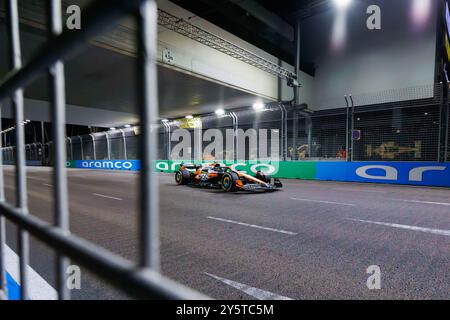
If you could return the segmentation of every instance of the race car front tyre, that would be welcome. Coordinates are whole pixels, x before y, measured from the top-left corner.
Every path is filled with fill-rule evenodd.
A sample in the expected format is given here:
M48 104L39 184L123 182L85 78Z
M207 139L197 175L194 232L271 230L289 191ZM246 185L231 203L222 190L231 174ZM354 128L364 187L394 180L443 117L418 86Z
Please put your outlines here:
M225 173L222 177L221 183L222 189L226 192L233 192L237 190L236 183L237 180L239 180L239 176L236 173L232 172L227 172L229 173Z
M178 170L175 175L175 180L178 185L185 185L189 184L191 178L190 175L189 171L185 170Z

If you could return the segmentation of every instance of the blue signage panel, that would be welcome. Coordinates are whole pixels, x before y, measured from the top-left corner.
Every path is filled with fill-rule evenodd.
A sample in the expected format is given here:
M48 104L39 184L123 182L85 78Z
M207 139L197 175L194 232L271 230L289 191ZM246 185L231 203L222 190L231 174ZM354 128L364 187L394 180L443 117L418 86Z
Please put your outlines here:
M86 169L109 170L117 170L134 171L138 171L140 168L140 160L77 160L73 162L75 168Z
M387 183L392 184L405 184L429 186L439 186L450 187L450 163L394 162L317 162L316 180L323 180L359 182Z

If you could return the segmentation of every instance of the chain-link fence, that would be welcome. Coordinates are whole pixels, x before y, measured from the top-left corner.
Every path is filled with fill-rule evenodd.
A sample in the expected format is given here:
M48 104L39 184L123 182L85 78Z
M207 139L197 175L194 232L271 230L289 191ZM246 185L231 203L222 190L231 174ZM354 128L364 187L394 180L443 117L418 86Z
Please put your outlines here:
M80 135L67 138L66 142L67 160L119 160L138 159L138 141L137 128L130 128L126 129L122 129L102 132L85 135ZM43 157L45 164L52 164L53 142L46 143L46 150Z
M445 157L447 162L450 162L450 107L449 110L447 118L447 126L446 124L447 136L446 146Z
M41 143L34 143L25 145L25 155L26 161L30 164L42 165L43 155L43 148ZM2 148L2 155L4 164L15 164L16 154L16 149L14 146Z
M439 161L440 113L440 105L419 106L387 106L378 109L364 108L357 108L348 116L346 109L337 109L309 114L287 110L283 121L283 111L278 107L259 112L251 110L243 110L221 116L211 115L195 118L196 125L187 125L185 121L169 121L160 126L159 139L158 160L171 159L176 147L183 139L177 135L177 129L185 129L189 132L187 144L190 146L177 156L185 160L201 159L206 161L227 159L228 153L236 153L235 160L275 159L269 154L273 143L269 138L266 155L252 148L249 143L250 135L244 135L251 129L258 133L260 129L272 130L279 138L277 159L292 161L320 160L327 161ZM70 137L66 139L67 153L67 160L131 160L138 159L138 143L139 127L133 127L110 131ZM51 142L43 146L39 143L27 145L26 152L26 161L41 161L45 165L52 165L53 143ZM217 129L222 135L219 145L223 146L222 151L214 150L211 154L207 152L207 147L218 138L210 134L209 129ZM3 148L4 163L13 163L15 158L15 147ZM450 162L449 148L450 143L447 137L447 143L446 158ZM229 143L231 131L231 138L237 136L242 140ZM241 130L241 135L235 133L237 129ZM243 145L245 149L238 150Z
M234 112L236 120L229 116L210 116L201 118L201 131L204 135L209 129L219 129L225 138L227 129L257 130L262 129L274 130L280 136L279 151L279 158L288 161L314 160L391 161L439 161L440 111L439 103L426 105L396 105L373 108L338 109L308 114L291 110L286 111L286 120L283 120L281 109L273 108L262 112L246 111ZM163 135L160 144L161 154L166 155L173 149L178 140L169 142L170 136ZM255 151L251 150L247 142L245 152L240 155L239 160L250 160L254 158ZM194 129L190 128L192 150L183 158L188 159L195 159L193 150L195 144ZM168 125L172 134L181 127L175 119ZM215 160L225 159L224 154L213 154ZM203 150L211 141L209 137L202 142ZM223 144L226 153L226 141L224 137Z
M440 106L428 106L426 107L396 108L385 110L358 112L354 113L354 129L359 131L356 139L353 140L353 160L360 161L438 161L439 154Z

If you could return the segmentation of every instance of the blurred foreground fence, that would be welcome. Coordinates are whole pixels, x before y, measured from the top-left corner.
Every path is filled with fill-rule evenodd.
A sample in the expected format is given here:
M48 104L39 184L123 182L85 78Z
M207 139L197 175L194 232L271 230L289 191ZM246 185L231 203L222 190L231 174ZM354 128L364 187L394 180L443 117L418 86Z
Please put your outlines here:
M153 0L142 0L90 1L88 7L83 10L83 29L71 32L63 32L61 0L46 0L47 37L39 52L22 67L20 20L18 0L0 1L1 6L5 3L6 23L5 34L9 40L6 51L9 55L10 69L6 76L0 79L0 105L6 100L10 100L14 111L15 148L5 148L1 154L15 162L15 203L9 203L5 197L2 162L0 158L0 299L9 298L7 280L12 271L6 261L6 219L17 227L17 241L18 273L14 272L15 281L20 285L20 299L33 299L29 261L33 246L30 246L30 234L55 252L55 273L57 297L61 299L71 299L67 279L70 260L74 261L102 279L134 297L149 299L202 299L206 297L162 275L160 271L158 175L154 175L150 164L156 159L156 134L150 129L157 123L158 99L156 64L157 34L157 3ZM66 112L64 59L81 49L93 37L106 31L122 18L133 18L136 23L136 90L139 118L142 128L139 139L139 157L142 167L139 176L138 261L130 261L70 232L69 227L69 212L68 185L66 171L66 144L65 140ZM31 82L41 76L49 76L49 99L52 123L52 143L46 146L26 145L24 127L24 102L23 91ZM28 205L26 158L42 157L44 161L47 154L52 154L53 214L54 222L50 224L30 212ZM116 154L110 145L104 146L110 140L98 138L98 142L90 143L80 140L80 153L86 151L86 156L110 157ZM68 138L71 148L73 143Z

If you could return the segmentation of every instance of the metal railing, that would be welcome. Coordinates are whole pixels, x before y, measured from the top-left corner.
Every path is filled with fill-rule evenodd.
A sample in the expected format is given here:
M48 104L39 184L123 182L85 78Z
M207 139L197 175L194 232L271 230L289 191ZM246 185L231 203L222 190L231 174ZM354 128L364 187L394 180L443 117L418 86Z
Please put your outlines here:
M197 118L201 125L201 131L203 135L210 129L219 129L224 139L222 143L226 145L226 130L264 129L278 131L280 139L278 159L286 161L319 160L332 161L427 161L438 162L440 130L447 130L447 138L443 145L447 144L446 152L448 162L448 126L442 129L439 120L439 105L432 105L401 106L389 104L380 109L366 108L356 108L349 118L353 120L347 123L345 109L328 110L324 112L316 112L308 116L294 111L288 108L283 109L277 108L256 113L251 110L244 110L228 113L223 116L205 115ZM67 160L139 160L139 130L137 126L66 138ZM180 128L177 119L161 123L158 134L157 160L171 160L171 151L177 146L177 141L171 141L172 136ZM52 165L53 142L49 142L43 147L38 143L26 145L26 159L28 165ZM3 148L4 163L11 164L15 159L15 146ZM359 131L360 137L351 142L349 138L351 129ZM345 152L352 147L353 151L347 159ZM201 141L203 149L207 147L210 141ZM249 154L249 145L245 144L245 155ZM237 144L234 143L232 153L236 154ZM222 160L220 152L217 157ZM250 160L246 158L238 160Z
M42 50L25 66L21 66L21 59L18 8L17 0L7 0L7 29L10 39L11 71L0 83L0 102L8 98L12 98L16 125L16 147L15 151L16 171L16 201L14 205L6 202L4 194L3 168L0 168L0 291L4 297L6 292L5 265L3 248L5 248L5 218L19 227L19 242L18 247L21 295L22 300L28 298L28 286L27 267L29 256L29 233L55 250L57 257L57 290L59 299L69 299L70 295L65 286L66 278L65 267L70 259L75 260L103 279L135 297L142 298L162 298L183 299L204 298L204 296L165 277L160 274L159 235L158 180L150 164L156 157L157 143L156 132L150 129L156 121L158 110L156 64L157 8L155 0L124 0L96 1L83 12L83 29L72 32L62 32L61 9L61 0L49 0L47 11L49 31L48 41ZM105 30L114 22L128 15L134 16L138 22L138 74L139 86L138 90L141 131L139 148L142 165L140 176L139 252L141 256L137 265L81 238L70 234L68 227L69 216L66 169L65 118L65 83L63 59L81 47L93 36ZM53 144L54 172L53 176L55 205L54 203L55 225L50 225L28 212L27 196L24 130L19 124L23 121L23 89L35 79L48 72L51 90L50 98L53 126Z

